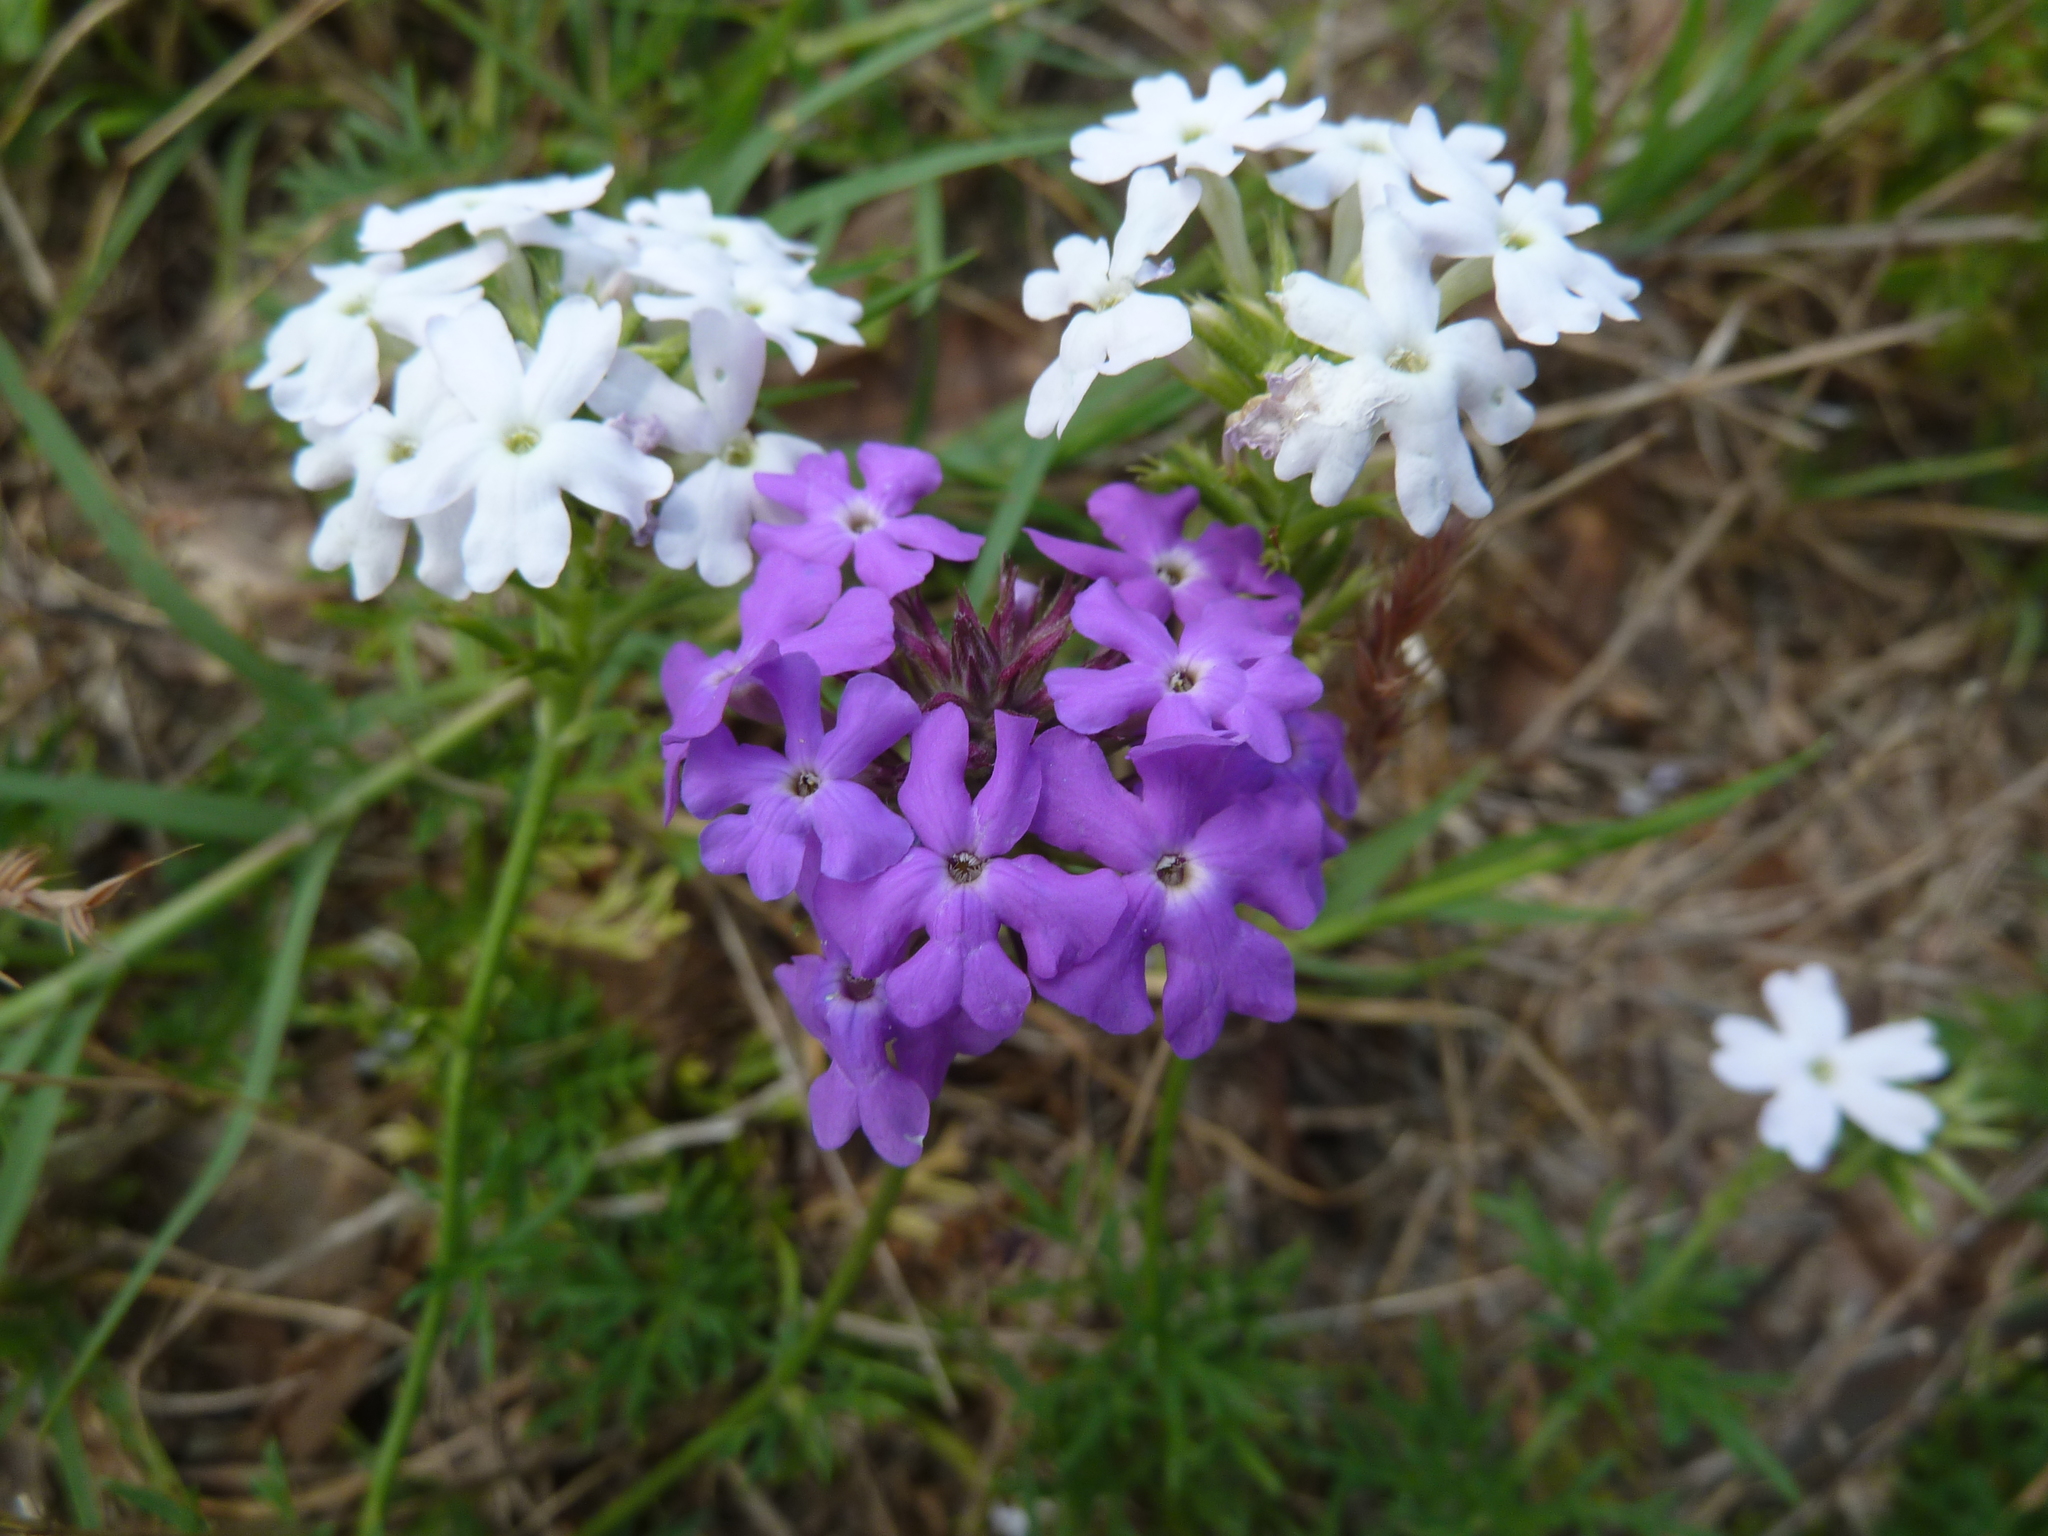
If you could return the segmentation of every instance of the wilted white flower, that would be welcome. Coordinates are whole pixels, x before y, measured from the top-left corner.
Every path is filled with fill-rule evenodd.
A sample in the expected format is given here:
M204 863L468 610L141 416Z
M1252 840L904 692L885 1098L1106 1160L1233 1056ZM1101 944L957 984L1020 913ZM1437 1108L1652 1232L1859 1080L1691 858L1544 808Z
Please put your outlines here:
M750 320L782 348L799 374L809 371L819 351L812 337L857 347L862 339L855 326L862 316L861 301L811 283L809 262L741 262L709 244L681 248L656 244L644 247L630 274L644 286L669 290L665 293L641 293L634 301L639 312L650 320L688 320L707 309Z
M1306 131L1287 147L1307 152L1308 158L1268 175L1273 191L1304 209L1324 209L1355 187L1366 206L1373 206L1388 187L1406 187L1410 181L1407 164L1393 144L1401 126L1393 122L1353 116L1340 124L1320 123Z
M789 434L748 431L765 368L767 338L752 322L706 308L691 322L691 360L701 398L634 353L621 350L589 403L643 450L662 445L682 453L709 455L707 461L680 480L659 509L654 536L654 552L663 563L679 570L694 567L709 585L730 586L744 579L754 566L748 533L756 520L791 521L794 515L756 491L756 472L788 473L804 456L822 451L815 443Z
M472 235L513 229L536 218L589 207L603 195L613 175L612 167L606 166L581 176L558 175L481 187L449 189L395 210L377 204L366 211L358 233L358 245L367 252L401 252L443 229L460 224Z
M515 568L533 586L552 586L567 560L572 534L563 491L641 527L648 503L668 492L674 477L667 465L638 451L624 435L599 422L571 419L597 387L615 357L621 322L620 307L573 294L554 305L530 361L523 360L501 313L483 303L429 324L426 346L468 418L439 424L414 456L387 469L378 484L378 505L392 517L418 518L440 510L474 491L475 509L461 547L468 585L478 592L495 591Z
M1178 176L1202 169L1224 177L1235 171L1247 151L1266 151L1291 144L1321 119L1325 103L1319 98L1297 108L1271 107L1286 90L1286 75L1277 69L1255 85L1248 84L1236 68L1224 64L1211 72L1205 96L1196 99L1184 77L1172 72L1136 81L1132 92L1136 110L1109 115L1103 123L1079 130L1070 141L1074 174L1089 182L1108 183L1122 179L1142 167L1171 161Z
M1280 295L1284 317L1296 335L1353 361L1325 371L1307 369L1302 377L1313 381L1312 410L1305 405L1295 430L1313 430L1314 463L1290 460L1287 477L1315 471L1310 490L1318 504L1334 505L1350 487L1342 465L1362 460L1383 429L1394 442L1396 494L1401 510L1415 531L1426 536L1438 530L1452 506L1476 518L1492 508L1459 425L1461 409L1485 441L1504 444L1529 428L1534 408L1517 392L1534 381L1535 367L1527 352L1505 350L1492 323L1475 318L1438 329L1440 298L1417 238L1396 213L1382 206L1366 215L1362 259L1367 294L1300 271L1285 279ZM1259 412L1249 412L1254 433L1239 432L1241 439L1265 449L1256 431Z
M1231 452L1251 448L1273 461L1275 477L1286 482L1310 474L1312 499L1320 505L1336 505L1344 499L1385 428L1382 412L1390 402L1382 370L1368 361L1333 363L1317 358L1299 358L1282 372L1266 375L1267 391L1233 414L1226 424L1223 443Z
M294 458L293 478L304 489L326 489L352 480L351 493L328 509L310 545L309 560L320 571L351 569L353 595L361 602L383 593L398 573L409 534L407 522L388 515L377 506L377 484L389 467L412 458L440 425L464 419L462 407L446 389L431 353L421 351L399 367L394 380L391 409L374 404L344 428L326 428L310 424L314 440ZM418 572L423 583L454 599L468 595L458 551L471 511L468 498L417 520L423 547Z
M1770 1094L1759 1121L1759 1139L1767 1146L1784 1151L1799 1168L1811 1172L1823 1168L1838 1137L1844 1114L1877 1141L1908 1153L1924 1152L1941 1122L1941 1111L1925 1096L1894 1085L1936 1079L1949 1069L1931 1023L1923 1018L1888 1024L1850 1035L1848 1014L1830 968L1819 963L1767 976L1762 991L1776 1027L1749 1016L1725 1015L1713 1025L1718 1046L1710 1065L1719 1080L1738 1091Z
M1189 180L1174 180L1156 166L1133 174L1128 187L1126 217L1112 242L1076 234L1063 238L1054 249L1055 269L1034 271L1024 279L1022 305L1032 319L1053 320L1081 306L1063 334L1059 356L1035 382L1026 410L1026 431L1037 438L1063 431L1096 376L1119 374L1142 362L1171 355L1193 339L1186 305L1171 297L1139 293L1137 287L1172 272L1171 263L1156 264L1147 259L1170 243L1200 200L1199 186Z
M507 249L497 241L407 271L400 255L379 255L357 264L315 265L311 272L327 291L283 316L266 341L264 361L245 381L247 388L269 390L273 407L287 421L342 427L366 410L376 397L380 383L378 329L418 346L431 319L463 309L481 297L477 284L506 260Z
M1502 316L1523 341L1554 345L1561 332L1581 334L1597 330L1602 317L1629 321L1638 317L1630 302L1641 292L1641 283L1618 272L1605 258L1574 246L1569 237L1599 223L1599 211L1589 205L1569 205L1563 184L1552 179L1533 189L1517 183L1501 198L1471 188L1437 202L1407 204L1402 211L1427 248L1442 256L1492 258L1495 297Z

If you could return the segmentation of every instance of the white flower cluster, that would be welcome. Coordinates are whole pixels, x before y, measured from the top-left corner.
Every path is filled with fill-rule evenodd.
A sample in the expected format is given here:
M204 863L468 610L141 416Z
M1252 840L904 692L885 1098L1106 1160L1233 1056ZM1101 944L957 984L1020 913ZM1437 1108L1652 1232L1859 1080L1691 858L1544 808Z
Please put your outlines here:
M446 191L400 209L370 208L357 234L363 261L312 269L324 292L283 317L268 339L262 364L247 380L310 440L293 465L296 482L310 489L351 486L320 523L309 556L319 570L350 569L357 599L377 596L398 574L412 523L420 530L419 580L451 598L498 589L514 570L535 587L553 585L568 559L571 529L564 491L644 532L652 502L655 555L718 586L739 583L753 567L748 532L756 518L790 516L755 492L754 470L788 471L817 445L785 434L749 431L772 340L802 373L815 363L819 340L860 345L861 303L811 282L812 251L757 220L717 215L703 191L667 192L628 204L623 221L589 211L612 178L608 167L593 173ZM523 247L559 252L562 296L548 310L536 347L524 346L480 285ZM627 298L644 321L687 323L694 390L621 344ZM403 252L458 225L476 244L408 269ZM392 375L389 407L378 403L388 342L412 349Z
M1111 242L1070 235L1054 249L1056 269L1028 276L1022 303L1032 318L1054 319L1080 308L1029 399L1026 430L1040 437L1063 431L1093 380L1181 350L1192 338L1191 314L1178 299L1137 290L1173 270L1171 261L1155 261L1209 190L1234 202L1235 192L1214 182L1235 172L1248 152L1296 151L1305 158L1269 174L1272 190L1304 209L1334 208L1333 248L1361 252L1356 272L1290 275L1275 296L1290 331L1311 347L1231 420L1225 443L1266 454L1282 481L1309 475L1313 500L1331 506L1344 499L1369 453L1386 436L1395 449L1397 501L1417 533L1435 533L1453 506L1474 517L1492 509L1464 435L1461 417L1487 442L1505 443L1527 429L1534 411L1520 393L1535 377L1529 354L1503 347L1491 321L1444 324L1435 260L1486 259L1502 317L1522 341L1553 345L1562 332L1589 333L1605 318L1632 319L1639 285L1570 240L1598 221L1597 209L1568 203L1562 182L1523 186L1500 156L1505 134L1470 123L1443 132L1432 109L1421 106L1406 125L1360 118L1326 124L1322 100L1284 108L1285 76L1277 71L1253 85L1227 65L1214 71L1200 99L1177 74L1138 81L1135 107L1074 135L1074 174L1101 184L1129 177L1125 222Z

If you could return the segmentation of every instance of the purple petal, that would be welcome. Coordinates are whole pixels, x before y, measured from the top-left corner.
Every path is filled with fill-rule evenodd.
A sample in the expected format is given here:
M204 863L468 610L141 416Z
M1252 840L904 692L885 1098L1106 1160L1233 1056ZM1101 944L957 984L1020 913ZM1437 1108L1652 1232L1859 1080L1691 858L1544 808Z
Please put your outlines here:
M900 861L914 842L910 827L863 785L843 779L828 780L809 800L809 816L821 849L820 867L824 876L837 880L859 881L876 877Z
M978 1026L991 1030L1013 1030L1021 1020L1032 996L1031 982L995 941L973 947L963 958L960 987L961 1007Z
M765 902L779 900L798 888L802 874L808 840L799 826L791 826L786 818L766 808L745 814L727 814L709 822L700 835L700 856L705 868L719 874L745 874L756 895Z
M984 859L1007 853L1029 829L1041 792L1042 776L1030 750L1038 725L1030 718L1000 711L993 714L997 756L991 776L973 802L973 850ZM964 716L962 724L962 763L965 756Z
M1234 804L1207 820L1185 846L1188 856L1206 869L1217 872L1232 902L1242 901L1266 911L1290 928L1302 928L1315 919L1324 898L1321 864L1323 822L1312 801L1284 782Z
M1065 728L1055 727L1038 736L1032 750L1044 780L1031 830L1054 847L1084 854L1116 871L1148 870L1164 848L1151 807L1116 783L1099 744Z
M755 668L754 677L775 701L785 730L784 756L793 765L807 766L819 763L824 740L820 694L822 680L816 663L807 655L781 655Z
M1127 900L1122 879L1110 870L1100 869L1083 874L1070 874L1036 855L1025 855L993 862L983 875L990 904L1003 921L1023 938L1032 972L1040 977L1059 973L1100 951L1123 916Z
M729 730L721 726L695 743L681 776L681 799L693 815L707 818L738 804L749 804L779 789L789 772L789 764L781 755L761 746L737 743Z
M920 712L915 702L894 682L876 673L860 673L849 680L842 695L834 729L826 736L815 757L820 770L834 779L848 779L866 769L879 755L911 732L919 724Z
M852 546L855 572L863 583L890 597L918 585L930 571L934 562L932 554L903 547L893 537L893 524L885 524L854 537Z
M842 593L815 627L782 641L781 650L809 655L824 676L834 676L879 665L890 657L895 647L893 617L887 597L870 587L856 587Z
M748 534L753 547L764 555L780 553L796 560L836 570L844 565L855 544L854 537L846 527L835 520L821 519L796 525L787 525L756 522ZM771 478L763 474L756 479Z
M1269 762L1283 763L1291 753L1291 745L1281 713L1258 697L1244 697L1220 715L1219 722L1238 735L1250 749Z
M889 984L892 1009L905 1024L916 1029L933 1024L955 1009L960 997L964 959L963 948L957 941L935 940L927 943L891 973Z
M910 1166L921 1156L923 1139L930 1125L930 1103L914 1083L900 1073L890 1071L878 1077L859 1094L860 1124L877 1156L896 1166Z
M1255 658L1272 657L1289 649L1289 639L1261 622L1261 602L1242 598L1229 598L1209 604L1184 626L1180 648L1189 656L1248 666Z
M1163 672L1180 650L1160 619L1132 608L1110 583L1098 582L1083 592L1074 605L1072 620L1075 630L1111 649L1120 651L1135 663L1146 663Z
M1285 1022L1293 1017L1296 1007L1293 958L1284 944L1275 936L1247 922L1238 921L1237 943L1228 972L1228 1004L1232 1011L1271 1022Z
M838 1066L832 1065L812 1083L809 1095L809 1105L814 1137L821 1148L836 1149L846 1144L860 1124L859 1096L852 1082Z
M799 460L793 473L756 472L755 488L765 497L808 518L829 517L854 496L847 462L840 453L807 454Z
M816 564L780 550L765 554L739 601L740 632L746 642L784 641L817 623L828 613L844 585L838 564Z
M1245 748L1208 742L1150 744L1131 749L1129 756L1142 781L1144 803L1161 839L1160 848L1184 844L1203 823L1223 809L1265 788L1275 775L1272 766Z
M962 1032L948 1020L920 1029L900 1028L891 1041L898 1071L915 1085L928 1101L936 1099L943 1085L946 1072L955 1056ZM975 1036L986 1039L986 1032L972 1030Z
M936 490L944 480L940 461L928 452L914 448L877 442L862 443L856 454L869 502L886 517L898 518L907 513L920 499Z
M788 962L774 968L773 975L790 1003L792 1011L805 1031L821 1041L827 1038L819 1006L819 983L826 964L822 956L815 955L798 955Z
M1146 560L1126 552L1049 535L1033 529L1027 529L1026 533L1045 557L1066 570L1085 576L1119 582L1152 577L1152 568Z
M1312 793L1317 794L1338 817L1348 820L1356 811L1360 791L1346 758L1344 724L1335 716L1325 712L1305 710L1288 715L1286 722L1294 749L1285 767Z
M983 536L967 532L941 518L925 514L911 514L895 518L887 526L887 532L898 543L904 546L929 552L941 558L957 561L972 560L979 552L984 542Z
M1148 744L1204 739L1226 742L1232 739L1218 723L1210 709L1194 695L1163 693L1147 719L1146 740Z
M893 965L911 934L924 923L926 913L948 888L942 856L928 849L912 848L893 866L872 879L852 883L822 878L812 896L811 909L823 938L845 954L858 975L877 976Z
M1281 653L1261 658L1246 669L1250 693L1272 708L1284 714L1304 710L1320 700L1324 691L1322 681L1305 663L1290 654Z
M1200 499L1194 487L1183 487L1167 494L1153 494L1129 484L1107 484L1089 497L1086 510L1112 544L1147 561L1179 538L1186 521Z
M930 712L919 722L913 735L911 765L898 798L899 806L924 846L945 855L973 848L974 809L963 781L970 747L966 717L958 705L947 702Z
M1084 668L1058 668L1046 674L1045 687L1054 704L1057 719L1072 730L1090 735L1113 728L1156 702L1166 694L1160 667L1134 661L1106 671Z
M1125 914L1097 954L1054 977L1039 977L1038 990L1053 1003L1115 1034L1139 1034L1152 1023L1154 1012L1144 981L1145 958L1152 942L1146 919L1157 912L1159 885L1147 876L1135 876L1124 883L1131 900ZM1140 893L1139 881L1150 893Z

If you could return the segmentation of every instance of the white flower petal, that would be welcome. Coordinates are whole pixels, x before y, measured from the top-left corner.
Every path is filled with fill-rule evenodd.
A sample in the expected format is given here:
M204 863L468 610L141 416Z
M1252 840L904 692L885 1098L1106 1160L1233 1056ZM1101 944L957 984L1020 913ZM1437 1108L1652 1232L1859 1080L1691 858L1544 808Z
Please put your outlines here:
M1162 295L1138 293L1102 313L1105 348L1099 372L1108 375L1118 375L1145 361L1169 357L1192 341L1191 319L1186 306L1180 300Z
M415 456L386 470L376 482L376 498L379 509L388 516L413 520L440 511L473 489L483 472L486 457L495 447L491 435L480 425L467 421L450 423L426 441Z
M598 304L586 295L574 294L559 300L547 316L536 352L525 374L521 389L521 416L536 425L565 420L584 404L604 376L616 353L622 318L618 303Z
M1097 374L1093 368L1073 368L1062 359L1055 359L1036 380L1027 403L1025 426L1028 435L1038 439L1063 433Z
M1924 1018L1882 1025L1850 1035L1832 1054L1846 1074L1896 1083L1926 1081L1941 1077L1949 1068L1949 1060L1938 1044L1934 1025Z
M1762 984L1762 993L1773 1018L1790 1041L1810 1058L1826 1054L1848 1036L1849 1016L1830 967L1811 962L1799 968L1771 973Z
M375 205L364 214L357 241L365 251L393 252L406 250L434 233L460 223L474 233L508 228L542 214L556 214L590 206L602 196L612 176L611 166L580 176L561 175L484 187L451 189L395 210Z
M1926 1151L1943 1120L1939 1109L1925 1096L1848 1070L1837 1057L1838 1073L1831 1087L1837 1102L1850 1119L1873 1138L1902 1152L1919 1153Z
M1362 273L1375 312L1382 320L1396 343L1416 341L1436 334L1442 301L1430 273L1430 262L1414 232L1394 209L1382 207L1367 211L1364 221Z
M662 563L678 570L695 566L706 584L723 587L738 584L753 568L753 555L748 539L756 501L752 468L739 468L714 459L681 481L663 503L656 524L654 551Z
M1801 1074L1788 1079L1766 1104L1759 1119L1758 1136L1763 1144L1786 1153L1796 1166L1812 1173L1824 1167L1840 1131L1841 1113L1834 1097L1808 1074Z
M318 570L331 572L348 566L351 570L353 595L357 601L366 601L382 593L396 576L403 560L408 524L379 513L370 494L360 490L328 509L309 546L309 562Z
M549 476L535 472L522 460L506 455L490 463L476 489L475 511L462 546L468 584L477 592L495 591L515 569L534 587L551 587L566 563L571 543L571 523L558 489Z
M632 434L645 430L647 435L638 439L643 447L659 442L682 452L714 452L726 439L703 400L637 353L621 348L587 402L593 412L608 420L623 418Z
M1783 1036L1764 1022L1748 1016L1725 1015L1715 1021L1713 1032L1719 1047L1710 1060L1711 1071L1725 1085L1742 1093L1774 1093L1782 1084L1807 1071L1808 1062L1795 1054Z
M524 366L503 315L490 303L479 302L453 315L436 317L426 327L426 346L434 356L446 386L476 421L495 431L519 424Z
M594 507L622 517L637 530L644 520L647 504L667 494L675 477L666 463L637 451L623 435L603 423L579 420L554 423L548 427L541 443L529 456L531 473Z
M694 375L709 412L717 441L697 451L714 452L745 430L754 412L765 371L767 338L758 325L744 318L709 309L698 314L691 323L691 356Z
M462 547L465 534L473 515L473 498L464 496L441 510L413 521L422 543L414 574L422 584L448 598L460 600L472 595L463 568Z
M1283 280L1280 291L1282 311L1289 329L1305 340L1347 357L1384 357L1394 341L1374 303L1357 290L1307 272L1295 272Z
M1164 249L1178 233L1200 202L1200 184L1188 179L1172 179L1159 167L1150 167L1133 174L1127 192L1126 216L1112 243L1108 275L1129 282L1135 280L1146 257Z

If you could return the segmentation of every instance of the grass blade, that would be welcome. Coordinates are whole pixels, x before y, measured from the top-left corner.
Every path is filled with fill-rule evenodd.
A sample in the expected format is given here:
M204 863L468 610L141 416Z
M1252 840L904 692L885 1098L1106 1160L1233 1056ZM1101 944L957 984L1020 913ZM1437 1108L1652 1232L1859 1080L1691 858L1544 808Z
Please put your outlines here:
M177 790L83 774L59 776L16 770L0 770L0 803L35 804L89 816L99 816L150 827L201 840L253 842L277 833L293 819L290 811L252 799L195 791Z
M4 1156L0 1156L0 1273L4 1273L16 1237L32 1203L64 1103L65 1090L58 1086L41 1086L29 1092L6 1136ZM57 1043L44 1067L48 1072L65 1077L75 1071L85 1043L106 999L102 992L75 1007L58 1027Z
M53 351L79 321L168 188L203 145L203 133L195 128L174 144L170 152L147 165L134 179L93 255L90 266L71 283L45 329L44 347Z
M1001 565L1015 544L1039 490L1060 449L1060 438L1050 436L1029 441L1018 469L1008 483L992 517L984 543L968 575L967 592L971 600L981 604L993 590Z
M345 827L326 832L300 860L285 920L253 1019L252 1038L236 1104L227 1116L208 1161L103 1311L47 1406L41 1428L47 1434L56 1416L100 1354L168 1250L213 1197L234 1167L253 1127L260 1104L266 1099L288 1025L296 1006L302 967L319 907L345 835Z
M0 337L0 393L77 507L136 590L161 611L180 633L242 675L271 704L293 714L317 718L333 708L327 691L300 673L261 654L197 600L155 554L93 457L52 402L31 384L15 349ZM169 164L174 156L151 165Z

